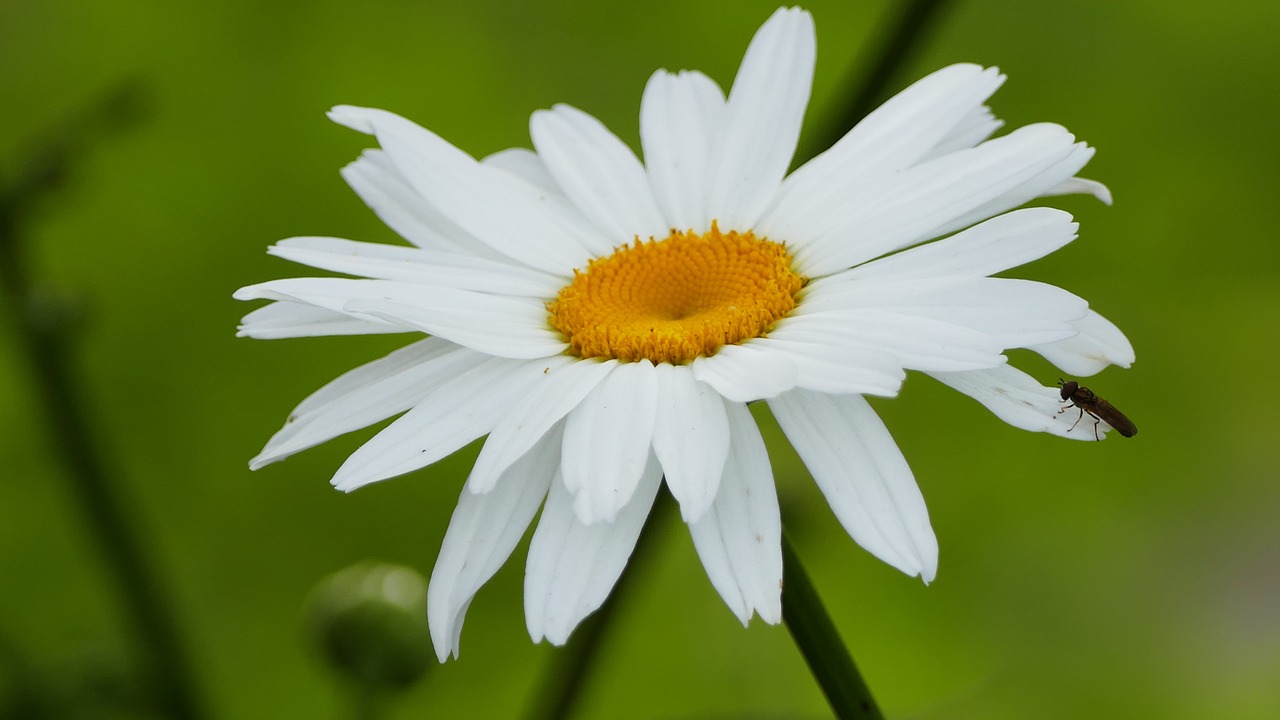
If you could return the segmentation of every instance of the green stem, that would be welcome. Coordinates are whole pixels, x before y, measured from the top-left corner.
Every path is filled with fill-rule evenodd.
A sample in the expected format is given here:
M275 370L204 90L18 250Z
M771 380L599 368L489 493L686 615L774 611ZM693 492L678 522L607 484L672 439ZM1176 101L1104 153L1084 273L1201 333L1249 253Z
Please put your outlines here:
M878 708L866 683L863 679L799 559L788 537L784 532L782 543L784 578L782 594L783 619L836 716L840 720L883 720L883 716Z
M603 606L576 629L566 646L557 650L545 675L539 682L537 696L530 703L524 716L525 720L562 720L571 717L594 668L608 630L617 614L618 603L629 594L637 576L656 546L661 529L675 510L674 501L664 487L658 496L641 532L636 548L629 560L625 569Z
M83 149L82 137L67 135L43 146L19 178L0 190L0 289L33 377L32 390L55 455L61 460L90 532L116 579L144 656L145 670L153 679L164 716L178 720L197 720L205 716L197 700L188 663L173 616L156 575L146 563L142 542L128 519L138 515L122 497L121 483L109 473L82 404L84 394L76 380L67 310L49 302L41 303L26 263L26 253L20 235L25 214L59 187L75 155ZM119 98L108 94L105 114Z
M352 720L376 720L381 717L381 704L382 693L379 685L369 672L352 688Z

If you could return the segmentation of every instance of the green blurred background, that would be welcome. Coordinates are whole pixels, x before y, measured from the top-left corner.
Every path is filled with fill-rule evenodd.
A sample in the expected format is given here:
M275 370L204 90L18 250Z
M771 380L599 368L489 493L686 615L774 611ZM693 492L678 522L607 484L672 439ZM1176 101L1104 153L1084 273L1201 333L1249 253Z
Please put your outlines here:
M133 128L89 141L65 187L36 207L24 229L40 285L83 308L77 356L85 405L175 607L210 711L217 718L342 717L347 699L304 639L302 605L317 581L348 564L373 557L429 571L475 446L425 471L345 495L329 488L328 476L372 431L358 432L252 475L245 465L300 399L337 374L406 342L397 336L256 342L232 337L245 306L229 298L239 285L308 272L263 253L279 238L310 234L396 241L337 175L371 140L326 121L323 111L340 102L388 108L422 123L476 156L527 143L528 113L562 100L594 113L634 146L642 85L654 68L700 68L727 87L747 42L775 2L408 2L202 2L5 2L0 40L0 177L11 178L24 151L123 82L138 90L143 107ZM1124 328L1138 352L1132 371L1109 371L1088 382L1137 421L1141 435L1090 445L1016 431L932 380L913 375L898 399L876 403L919 478L941 546L940 575L928 588L873 559L845 537L772 421L764 420L787 519L807 566L887 715L899 718L1272 718L1280 716L1280 511L1273 370L1280 347L1280 246L1275 233L1280 114L1280 9L1267 2L1007 2L963 0L944 13L891 85L894 89L957 60L999 65L1011 78L992 103L1009 128L1044 119L1062 123L1099 150L1085 174L1112 187L1114 208L1083 197L1057 200L1082 223L1080 240L1020 273L1071 288ZM825 717L826 706L783 626L741 628L707 583L683 527L671 523L631 589L583 696L583 718ZM0 329L0 637L38 675L58 687L111 678L129 643L118 594L49 443L11 321ZM472 604L458 661L437 667L396 705L391 717L517 717L556 650L529 644L520 607L524 546ZM818 67L809 125L848 92L850 72L877 44L891 2L807 2L817 21ZM1016 357L1049 384L1057 372L1032 358Z

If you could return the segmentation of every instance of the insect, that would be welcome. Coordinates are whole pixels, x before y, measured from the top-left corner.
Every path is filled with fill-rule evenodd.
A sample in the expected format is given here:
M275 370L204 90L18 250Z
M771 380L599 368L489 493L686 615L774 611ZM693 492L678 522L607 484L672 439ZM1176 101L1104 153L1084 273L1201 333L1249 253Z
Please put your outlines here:
M1136 425L1107 401L1075 381L1067 381L1060 378L1061 396L1063 401L1070 401L1072 405L1062 408L1059 413L1065 412L1072 408L1078 408L1081 413L1068 432L1076 426L1086 413L1095 420L1095 439L1099 441L1098 424L1103 420L1125 437L1131 437L1137 434Z

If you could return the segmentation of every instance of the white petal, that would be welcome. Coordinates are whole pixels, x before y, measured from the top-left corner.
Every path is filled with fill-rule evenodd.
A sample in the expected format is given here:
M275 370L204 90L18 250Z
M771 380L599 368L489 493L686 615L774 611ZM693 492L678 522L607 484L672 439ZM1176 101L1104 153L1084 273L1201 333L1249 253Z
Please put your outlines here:
M926 583L935 578L938 548L922 496L903 456L880 419L860 395L830 396L803 390L795 390L768 401L774 415L831 506L842 525L855 541L880 559L910 575L920 575Z
M531 136L539 156L568 198L607 236L613 238L615 245L625 245L637 237L642 240L667 237L669 228L652 196L643 167L632 151L597 119L571 106L559 104L550 111L536 111L531 118Z
M813 22L810 14L797 8L781 8L756 33L749 45L728 98L721 137L711 161L710 214L725 229L751 228L774 198L794 154L804 113L810 96L816 50Z
M517 464L502 474L490 492L480 495L464 490L458 500L433 570L428 590L427 613L429 628L438 659L443 662L451 655L458 658L461 632L465 614L475 594L505 562L523 535L546 495L557 470L561 435L558 430L549 433Z
M563 196L563 191L548 172L543 162L534 151L524 148L510 148L488 155L480 161L484 165L501 169L539 188L544 192Z
M797 249L795 259L798 270L812 278L842 270L891 252L960 228L1007 210L1037 195L1040 181L1074 163L1079 155L1092 152L1058 125L1041 124L1027 126L977 147L952 153L900 172L869 189L855 202L827 208L827 212L815 215L807 232L813 238ZM1011 201L1027 193L1033 193L1021 201Z
M545 358L561 353L568 346L555 333L537 324L546 317L536 305L503 302L512 299L460 291L440 291L436 291L411 303L388 300L363 299L348 301L344 306L345 311L361 315L366 315L422 330L490 355L519 359Z
M825 342L814 342L812 334L805 339L789 339L785 325L774 330L764 342L772 348L789 356L798 369L797 386L816 391L835 394L869 394L883 396L895 396L906 376L902 366L892 354L877 349Z
M474 465L468 483L469 490L476 493L488 492L499 475L515 462L555 425L578 405L618 364L615 359L603 362L581 361L573 362L543 376L521 400L513 405L511 409L493 429Z
M362 129L372 129L391 161L412 187L446 217L481 242L507 257L542 271L565 276L574 268L583 266L590 255L585 246L555 220L554 215L546 209L548 198L539 189L503 170L483 165L426 129L394 114L375 109L338 106L329 113L335 120Z
M377 281L331 278L286 278L243 287L234 292L232 298L243 301L262 299L302 303L334 312L344 312L343 307L349 299L376 291L379 284L386 285L384 281Z
M921 162L953 152L974 147L988 139L1003 126L1004 122L995 116L989 107L981 106L972 110L936 145L918 160Z
M722 90L710 78L696 71L682 71L675 75L661 69L653 74L647 84L641 101L640 132L649 183L656 201L670 228L700 232L709 231L711 218L708 214L707 195L710 183L710 163L718 132L723 123L725 100Z
M1059 388L1043 386L1029 375L1010 366L998 368L954 373L928 373L941 382L978 401L1003 421L1017 428L1038 432L1044 432L1076 440L1095 440L1093 421L1089 419L1087 431L1071 431L1079 413L1074 410L1062 411L1069 406L1062 402ZM1100 435L1111 428L1104 423L1097 427Z
M533 151L520 148L512 148L488 156L481 161L486 167L503 170L522 187L523 191L536 197L541 210L565 233L595 256L604 256L610 254L618 243L584 216L579 208L573 204L548 171L543 161Z
M339 490L350 491L370 483L406 473L436 462L490 431L509 409L512 403L523 395L547 369L568 362L569 358L555 357L535 362L490 358L481 361L424 397L407 413L389 425L350 456L337 472L331 482Z
M301 303L288 301L277 301L252 311L244 316L237 330L237 336L259 339L274 339L339 335L384 334L409 332L406 328L373 318L354 318L346 314Z
M766 235L803 241L807 234L803 229L816 228L814 215L847 203L875 183L917 162L947 136L956 126L993 94L1006 78L995 69L971 64L957 64L939 70L913 84L872 112L830 148L805 164L784 181L777 201L760 221L758 231Z
M1049 344L1030 347L1036 352L1067 373L1078 376L1091 376L1112 365L1128 368L1135 360L1134 349L1126 337L1114 324L1091 310L1084 318L1074 323L1079 332L1076 336Z
M649 456L657 409L657 378L654 366L648 360L618 365L567 417L562 454L562 470L565 487L574 497L574 509L583 524L612 522L620 509L628 503L642 477Z
M662 363L656 366L658 406L653 439L653 450L661 464L669 489L679 503L684 521L693 522L700 518L715 499L730 444L730 431L723 402L718 394L707 385L697 382L689 368Z
M907 369L956 371L998 366L1007 361L1000 353L1003 348L1000 342L992 336L947 322L875 309L855 309L844 311L794 315L787 319L787 339L873 349L892 354L900 366Z
M426 249L496 258L500 256L473 238L437 210L410 185L381 150L371 149L363 151L361 157L341 169L342 177L379 218L402 237L417 246Z
M767 343L748 342L741 345L730 345L720 348L714 356L697 358L692 365L694 378L710 386L727 399L737 402L748 402L774 396L795 386L798 378L798 369L790 357L783 353L771 352Z
M261 452L249 462L251 469L257 469L338 436L375 423L408 410L429 394L452 380L460 373L484 359L483 355L437 338L427 338L345 373L313 393L291 412L285 426L272 437Z
M695 547L714 587L745 626L756 611L766 623L775 624L781 621L781 585L782 581L781 528L778 503L767 452L755 422L744 404L728 403L727 408L732 437L731 448L714 504L699 520L688 525Z
M420 249L354 241L328 237L296 237L280 241L267 250L271 254L295 262L322 269L370 278L404 281L504 295L519 295L544 299L555 295L563 285L562 279L520 265L463 254L425 251Z
M1075 144L1065 156L1019 184L968 212L946 223L940 225L932 231L931 236L937 236L949 233L1017 207L1037 198L1053 194L1055 190L1067 182L1088 163L1095 153L1095 149L1082 142ZM1110 193L1104 187L1100 192Z
M612 522L582 523L573 507L575 503L562 482L553 480L545 508L530 545L525 578L525 610L528 631L535 642L545 638L555 645L563 645L579 622L601 605L616 582L633 550L660 486L661 469L651 454L633 496Z
M1019 347L1059 340L1075 335L1077 331L1071 323L1085 316L1088 306L1085 300L1052 285L1024 280L982 277L942 279L852 282L814 287L805 296L806 311L874 309L947 322L993 336L1002 348Z
M241 288L232 296L239 300L258 299L289 300L361 317L367 316L423 331L488 354L525 359L550 356L561 352L568 346L548 326L544 301L537 298L505 296L395 281L334 278L289 278Z
M1036 207L1017 210L995 217L949 237L889 255L840 273L813 281L809 288L821 287L827 284L870 280L891 281L960 276L975 277L990 275L1039 259L1061 248L1076 238L1078 227L1069 213L1051 208Z
M1044 196L1053 196L1073 194L1090 194L1108 206L1112 204L1112 196L1110 190L1103 183L1078 177L1074 177L1064 181L1043 193Z

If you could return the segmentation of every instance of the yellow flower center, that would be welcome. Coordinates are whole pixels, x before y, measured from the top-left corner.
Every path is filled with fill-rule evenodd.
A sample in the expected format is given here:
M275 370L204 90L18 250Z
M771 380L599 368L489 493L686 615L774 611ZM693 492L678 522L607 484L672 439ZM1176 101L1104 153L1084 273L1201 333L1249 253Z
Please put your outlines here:
M574 278L548 306L552 326L566 337L572 354L582 358L597 357L636 361L646 358L655 363L686 364L701 355L713 355L720 347L763 336L796 306L795 296L808 280L794 271L784 245L756 237L753 233L721 232L715 223L706 234L674 231L667 238L621 246L609 256L592 260L585 271L575 270Z

